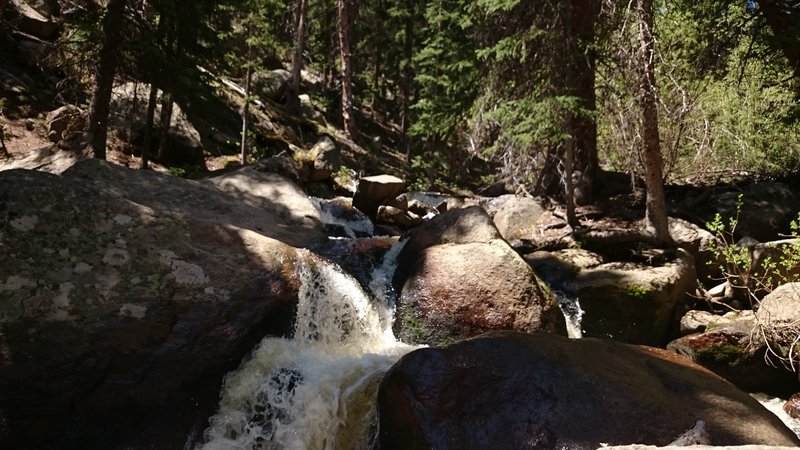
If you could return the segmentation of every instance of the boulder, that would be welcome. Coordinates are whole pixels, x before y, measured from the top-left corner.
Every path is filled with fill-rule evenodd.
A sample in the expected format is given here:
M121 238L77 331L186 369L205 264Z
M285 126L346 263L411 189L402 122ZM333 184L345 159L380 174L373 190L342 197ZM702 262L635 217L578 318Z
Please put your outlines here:
M122 133L132 133L127 137L129 142L141 146L144 140L145 122L150 84L129 82L115 87L112 95L110 116L113 125L117 127ZM177 165L205 165L203 149L203 143L200 133L191 122L188 116L178 103L174 103L171 117L166 150L161 162ZM158 104L156 108L152 144L150 151L151 159L155 158L158 150L159 138L159 118L161 114L161 90L157 95Z
M58 26L44 9L37 10L30 2L23 0L11 0L10 3L12 7L15 18L13 22L19 30L42 40L49 40L54 37L58 30Z
M320 224L293 211L298 207L287 200L300 190L268 173L269 192L239 187L234 196L212 185L146 171L126 169L96 160L80 162L60 176L25 170L0 171L0 215L9 218L0 223L0 246L4 258L0 270L0 358L2 362L0 400L0 448L95 448L125 448L120 441L134 436L142 448L171 447L148 433L154 432L182 441L191 428L203 425L216 400L221 379L264 335L290 332L299 283L293 267L300 254L294 249L325 236ZM256 199L271 191L272 199Z
M376 222L385 224L396 225L405 228L410 228L420 224L423 220L415 214L396 207L385 205L380 205L376 217Z
M20 158L14 158L0 162L0 171L18 169L36 170L54 174L59 174L67 170L79 161L93 158L90 148L79 151L66 150L52 146L46 146L35 150Z
M380 449L385 450L419 448L489 449L546 448L594 449L602 446L638 443L656 445L667 445L700 420L704 421L711 442L715 445L760 445L797 446L800 441L780 420L751 397L698 365L667 351L591 338L574 340L555 335L501 332L494 333L441 348L423 348L405 355L384 376L378 395Z
M353 207L351 198L345 197L336 197L332 199L323 199L312 197L311 199L319 213L321 219L325 225L328 235L332 237L346 237L350 238L363 237L369 237L374 235L374 226L371 220L359 210Z
M308 177L307 167L300 164L292 158L282 154L259 159L255 165L256 169L263 172L269 172L278 174L296 183L301 183L307 181Z
M65 140L69 140L83 133L86 129L87 119L85 113L79 108L73 105L65 105L48 113L45 120L46 131L49 141L56 143Z
M584 313L582 323L583 330L586 336L607 337L633 344L665 345L671 333L677 332L677 308L695 288L697 278L691 256L681 249L654 257L652 263L642 262L610 262L580 271L571 279L563 283L562 291L569 297L577 298Z
M328 136L323 136L318 141L309 151L311 162L309 181L314 182L329 180L334 172L342 166L342 160L340 151L333 140Z
M706 201L696 205L692 211L697 216L708 222L713 219L714 213L718 212L727 223L728 218L737 217L736 209L739 197L742 196L742 206L739 214L735 231L735 241L745 237L750 237L761 242L765 242L778 239L779 233L788 231L788 225L791 220L796 218L800 207L800 197L795 191L785 184L780 182L761 182L747 185L735 190L728 191L713 195Z
M379 206L383 201L397 197L405 187L405 183L402 179L389 175L379 175L366 177L359 179L356 191L353 200L353 205L368 216L372 218L376 217L377 211Z
M253 74L252 82L252 86L254 94L263 99L267 99L278 102L282 100L286 93L291 76L290 72L284 69L277 69L265 72L257 72Z
M667 349L674 351L690 359L716 373L746 392L763 392L778 396L790 394L800 390L800 386L795 375L778 364L769 364L765 359L767 352L766 344L757 330L757 321L752 311L743 311L737 314L727 314L705 325L705 331L684 336L669 343Z
M703 282L709 282L714 279L718 279L720 275L716 258L710 249L709 244L715 237L708 231L690 222L677 218L669 217L669 232L676 245L688 252L692 257L694 261L699 280Z
M552 332L566 334L565 322L551 291L545 286L526 262L502 239L485 211L478 206L465 209L449 211L414 229L406 239L405 245L398 258L400 270L395 271L394 283L399 296L397 303L396 335L404 342L434 344L447 343L493 330L513 330L531 332Z
M776 328L783 326L791 326L800 323L800 282L782 284L762 299L756 312L756 317L759 323L769 327ZM796 334L800 334L800 330Z
M527 197L518 197L514 196L504 203L496 212L494 216L494 221L503 238L508 241L526 239L532 239L537 230L537 220L544 213L545 209L541 202L533 198Z

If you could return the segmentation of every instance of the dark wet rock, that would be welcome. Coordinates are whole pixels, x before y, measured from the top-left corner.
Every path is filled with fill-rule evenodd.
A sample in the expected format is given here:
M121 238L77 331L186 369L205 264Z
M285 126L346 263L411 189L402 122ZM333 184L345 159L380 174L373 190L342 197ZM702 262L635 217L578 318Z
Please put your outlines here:
M135 430L163 427L165 417L175 417L175 426L196 426L197 404L213 405L222 374L234 367L264 334L290 332L299 281L293 269L299 254L293 246L304 246L324 235L319 222L295 215L290 198L300 189L287 183L282 189L276 175L262 173L275 196L270 201L255 179L239 184L246 173L228 175L234 179L215 180L220 186L143 171L126 169L93 159L76 165L61 176L26 170L0 171L0 254L0 362L0 399L0 448L112 448ZM139 435L138 442L156 437ZM173 436L190 430L174 429ZM161 445L156 440L142 447Z
M795 392L800 388L796 376L784 368L772 357L773 365L764 360L767 353L766 343L757 331L757 323L755 315L750 311L744 311L736 316L719 317L718 321L707 324L704 332L686 335L669 343L667 349L677 352L716 373L747 392L763 392L775 395L784 395Z
M800 419L800 394L795 393L787 400L783 407L784 411L790 416L796 419Z
M735 445L750 444L795 446L800 444L796 436L753 398L703 368L667 351L594 339L571 340L555 335L529 335L514 333L495 333L446 347L420 349L405 356L388 371L379 389L379 441L382 450L418 448L485 449L544 448L597 448L604 444L618 445L634 443L665 445L692 427L698 419L704 421L712 443L716 445Z

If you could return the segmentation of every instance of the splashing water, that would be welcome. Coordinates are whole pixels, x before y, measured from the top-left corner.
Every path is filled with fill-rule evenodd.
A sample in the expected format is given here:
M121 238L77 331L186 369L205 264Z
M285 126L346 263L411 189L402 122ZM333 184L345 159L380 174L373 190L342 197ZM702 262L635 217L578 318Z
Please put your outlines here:
M774 414L800 438L800 419L793 418L782 408L786 400L774 397L761 393L752 393L750 395L760 402L764 407Z
M392 305L372 301L361 289L357 281L332 264L315 258L307 252L297 266L301 282L295 331L292 339L265 338L253 352L252 358L226 378L219 409L206 432L205 450L240 449L352 449L367 448L374 431L376 411L374 400L382 374L402 355L414 349L397 341L391 331Z
M581 326L584 312L580 306L578 299L570 297L559 291L553 291L555 297L564 317L565 317L568 337L574 339L581 338L583 334Z

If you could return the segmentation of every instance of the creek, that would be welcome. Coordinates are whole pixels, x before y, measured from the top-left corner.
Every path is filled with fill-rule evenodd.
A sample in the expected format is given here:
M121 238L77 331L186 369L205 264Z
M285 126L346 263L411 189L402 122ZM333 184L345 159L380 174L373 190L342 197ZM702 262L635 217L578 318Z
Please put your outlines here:
M399 250L400 244L387 255L386 262L373 272L372 293L368 295L356 280L332 263L307 253L297 268L301 283L295 329L292 338L264 338L247 360L225 380L219 410L212 418L206 436L205 450L238 449L368 449L376 430L376 406L374 401L382 375L402 356L415 348L398 341L392 333L393 303L388 287L394 263L392 258Z
M377 431L377 406L375 400L379 384L384 374L400 357L417 348L398 341L392 331L395 297L390 281L397 266L397 258L404 244L402 240L391 247L380 265L372 271L367 289L335 263L304 250L296 269L301 282L294 332L290 338L265 337L236 370L225 378L218 409L205 433L203 450L265 449L272 450L329 450L374 448ZM556 292L556 298L567 321L568 335L580 339L583 312L576 300ZM759 401L780 417L797 433L800 428L799 422L780 413L779 400L761 397ZM337 245L347 245L348 239L341 239Z

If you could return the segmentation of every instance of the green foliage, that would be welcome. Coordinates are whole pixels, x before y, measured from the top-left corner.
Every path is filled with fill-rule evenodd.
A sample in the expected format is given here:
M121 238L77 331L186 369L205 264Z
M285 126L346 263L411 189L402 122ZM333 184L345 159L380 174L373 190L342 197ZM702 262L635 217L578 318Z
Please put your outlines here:
M436 0L429 3L424 14L426 22L425 38L421 49L414 57L417 73L415 80L417 88L417 101L413 108L416 114L416 119L410 131L413 135L436 141L449 142L464 123L477 92L479 79L475 43L471 38L473 23L471 16L471 0Z
M656 15L658 92L659 98L659 127L666 178L715 181L718 177L746 173L786 173L800 169L800 131L796 119L797 80L792 79L790 69L782 55L775 50L772 36L762 17L748 12L744 2L679 1L662 3ZM637 170L639 137L635 130L639 117L635 107L636 75L626 63L635 47L635 27L617 27L612 31L608 45L603 51L609 63L599 65L599 83L600 113L598 117L598 143L601 159L606 165L617 170ZM631 17L631 11L623 11L621 17Z
M799 281L797 270L800 265L800 215L791 224L788 239L780 244L772 244L771 252L762 257L755 258L751 249L737 244L733 239L738 222L743 202L741 194L737 201L736 214L724 220L718 212L706 226L715 238L709 242L709 249L717 260L709 264L719 264L719 269L727 281L735 288L745 290L753 305L757 305L760 298L780 285L789 282Z

